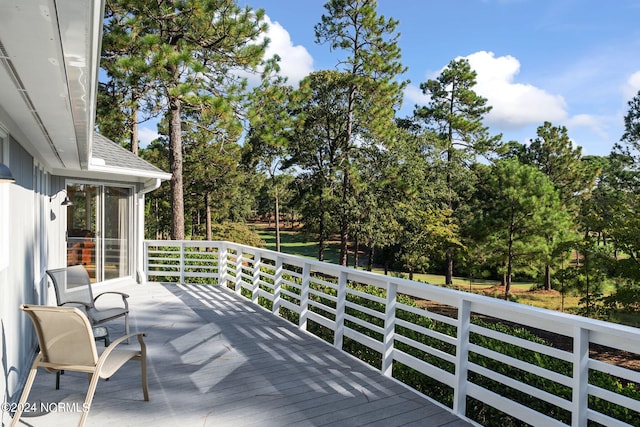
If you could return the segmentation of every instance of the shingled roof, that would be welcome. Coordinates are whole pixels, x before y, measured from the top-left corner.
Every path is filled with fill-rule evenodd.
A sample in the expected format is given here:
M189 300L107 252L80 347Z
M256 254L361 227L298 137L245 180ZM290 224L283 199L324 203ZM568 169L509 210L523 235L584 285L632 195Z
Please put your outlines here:
M136 171L142 172L145 175L149 174L154 175L156 174L165 176L168 174L150 163L135 155L118 144L97 133L94 132L91 164L94 166L103 166L115 170L117 169L122 170Z

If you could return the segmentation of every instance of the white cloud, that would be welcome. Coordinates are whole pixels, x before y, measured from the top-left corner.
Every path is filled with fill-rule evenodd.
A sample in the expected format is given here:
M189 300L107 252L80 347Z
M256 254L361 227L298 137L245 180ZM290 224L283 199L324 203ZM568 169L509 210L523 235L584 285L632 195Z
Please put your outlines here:
M305 77L313 71L313 59L305 47L301 45L294 45L291 39L289 32L277 22L272 22L266 14L264 20L268 25L268 29L266 34L259 38L256 42L261 43L265 37L269 38L270 42L267 47L264 57L266 59L273 58L276 54L280 59L279 63L280 69L280 75L287 77L289 84L295 86ZM236 71L237 75L247 78L250 85L257 86L260 82L260 78L259 73L255 74L244 71Z
M138 130L138 136L140 147L145 148L153 141L159 137L159 135L156 131L146 127L140 126Z
M603 124L607 122L607 117L599 117L588 114L578 114L571 117L566 123L568 129L570 134L576 133L580 130L577 128L585 128L603 140L607 140L609 136L605 125Z
M637 95L640 90L640 71L636 71L628 77L627 81L623 88L623 94L625 98L625 102L630 100Z
M265 16L265 20L268 24L269 28L267 34L270 42L265 54L267 58L277 55L280 57L280 62L281 74L288 77L288 83L295 85L306 76L313 71L313 59L305 47L301 45L294 45L287 30L277 22L272 22L268 16Z
M507 129L514 129L532 125L540 125L545 121L556 122L565 121L568 115L566 102L561 95L554 95L532 85L514 82L516 76L520 70L520 63L516 58L509 55L496 58L493 52L480 51L466 56L472 68L477 73L475 90L477 94L487 99L487 103L493 108L486 118L489 124Z
M408 84L404 90L404 97L405 101L409 101L411 109L416 105L422 106L426 105L429 101L429 96L425 95L419 87L413 84Z
M487 99L487 104L493 108L486 117L486 123L497 131L522 129L542 125L546 120L555 123L566 121L568 116L566 102L562 96L551 94L544 90L529 84L515 82L515 78L520 70L520 62L514 57L509 55L496 57L493 52L481 51L466 56L472 68L476 73L476 85L473 89L479 95ZM416 86L411 84L406 87L404 94L406 100L413 105L426 105L430 99ZM428 74L427 79L436 79L441 73L444 68L437 72Z

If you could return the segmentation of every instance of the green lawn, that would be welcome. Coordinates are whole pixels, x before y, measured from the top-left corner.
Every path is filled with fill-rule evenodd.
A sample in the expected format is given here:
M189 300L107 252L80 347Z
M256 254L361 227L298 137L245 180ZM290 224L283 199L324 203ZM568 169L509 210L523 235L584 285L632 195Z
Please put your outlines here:
M318 244L313 240L316 236L306 236L302 233L297 231L281 231L281 252L313 259L317 259L318 251ZM492 280L473 279L470 283L468 278L455 277L454 282L455 287L465 289L471 288L475 290L485 287L491 287L497 285L498 281ZM267 249L274 250L276 246L275 239L275 231L262 226L255 225L253 228L259 235L261 239L265 241ZM437 285L445 285L445 279L443 275L427 274L414 274L414 280ZM334 241L327 245L325 252L325 261L338 264L339 260L339 243ZM526 290L530 289L533 283L529 282L523 283L519 282L512 284L512 288ZM390 273L401 277L408 278L407 273ZM374 268L374 272L384 274L383 269Z
M281 231L281 252L294 255L315 259L317 260L318 254L318 244L313 240L315 236L307 237L304 233L297 231ZM275 231L258 226L252 227L259 235L261 239L265 241L267 249L274 250L276 249ZM339 244L335 242L330 242L325 249L325 261L338 264L339 260Z
M579 304L579 296L567 296L563 298L557 293L539 292L528 292L533 286L534 282L513 282L511 288L513 297L519 303L558 311L575 312ZM318 246L314 240L316 236L306 236L301 231L281 231L281 252L317 260ZM499 282L495 280L470 279L461 277L454 277L454 287L458 289L473 292L481 292L490 289L490 293L484 293L497 298L504 298L504 290L498 287ZM275 231L256 224L253 228L265 242L268 249L275 250ZM414 274L414 280L437 285L444 286L445 280L444 275L426 274ZM338 264L339 260L339 243L334 241L327 245L325 252L325 261ZM631 319L617 319L622 323L636 326L640 325L640 321L636 315ZM396 276L408 278L408 274L392 272ZM384 274L383 269L373 269L377 273ZM605 292L613 290L608 288Z

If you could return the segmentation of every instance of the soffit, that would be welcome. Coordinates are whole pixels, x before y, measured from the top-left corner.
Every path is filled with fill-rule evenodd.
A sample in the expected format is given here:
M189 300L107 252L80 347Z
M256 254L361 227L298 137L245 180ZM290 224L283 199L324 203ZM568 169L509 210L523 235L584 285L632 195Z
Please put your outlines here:
M44 1L0 0L0 106L20 130L26 139L22 144L51 168L86 169L91 155L91 141L93 130L103 2L86 0L58 0Z

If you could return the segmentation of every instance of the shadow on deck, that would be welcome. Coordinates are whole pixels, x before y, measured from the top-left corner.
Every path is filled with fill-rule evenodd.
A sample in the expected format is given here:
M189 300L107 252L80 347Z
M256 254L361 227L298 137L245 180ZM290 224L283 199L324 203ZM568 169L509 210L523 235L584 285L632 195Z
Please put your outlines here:
M88 426L269 426L321 426L325 425L356 426L368 425L391 426L409 425L458 427L471 425L401 384L314 337L300 331L288 322L258 308L218 286L154 284L142 285L118 285L111 288L130 293L131 331L147 332L150 402L143 402L138 363L129 363L110 380L99 383L87 422ZM49 413L25 413L20 425L43 426L74 426L81 415L76 411L82 404L88 383L86 375L69 372L61 376L61 390L55 390L55 376L40 370L28 403L48 409ZM112 339L124 333L124 321L118 320L107 323Z

